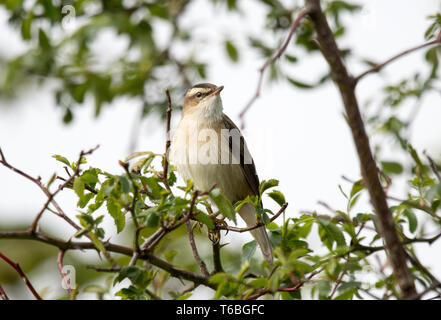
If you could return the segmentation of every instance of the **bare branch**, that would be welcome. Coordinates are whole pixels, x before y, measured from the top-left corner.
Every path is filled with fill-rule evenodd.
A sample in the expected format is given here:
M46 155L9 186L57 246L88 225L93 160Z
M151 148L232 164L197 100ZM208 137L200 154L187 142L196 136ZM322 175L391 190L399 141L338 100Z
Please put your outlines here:
M0 286L0 299L5 300L9 300L9 299L6 293L1 285Z
M318 42L323 55L327 61L330 67L332 77L339 89L345 109L348 123L350 127L360 162L361 170L364 182L369 192L370 198L376 212L380 234L384 240L387 254L391 263L396 278L402 292L402 298L407 298L417 295L413 278L407 266L407 261L405 253L396 230L394 221L388 207L385 193L380 182L378 169L370 148L369 139L366 133L355 93L355 86L356 82L349 75L340 55L340 53L330 28L321 8L319 0L306 0L306 4L316 33Z
M0 164L11 170L24 177L38 186L48 198L48 200L38 214L31 227L31 230L35 230L38 221L41 217L42 213L48 208L50 202L55 208L58 216L62 218L77 230L81 229L78 225L67 216L55 200L53 196L49 191L41 182L41 178L39 177L35 178L8 163L0 147ZM83 156L88 155L95 151L99 146L98 144L97 146L85 152L83 150L80 154L80 161ZM69 185L64 182L63 187ZM56 190L55 194L59 192L60 188ZM76 169L79 170L79 161ZM68 180L71 182L70 177Z
M302 21L304 17L308 14L308 10L303 9L299 12L297 16L293 21L286 39L282 45L272 56L268 58L259 70L259 76L257 85L256 90L254 94L247 104L242 110L239 115L239 117L241 120L241 128L244 129L244 116L252 106L256 100L260 97L264 74L267 68L278 59L279 59L286 49L290 42L292 37Z
M63 261L65 250L61 249L60 248L57 260L57 263L60 273L69 293L71 300L74 300L74 290L72 289L72 285L74 285L70 283L70 279L67 276L63 270L64 269L63 262Z
M167 97L168 103L168 107L166 111L166 143L164 157L163 171L162 178L163 182L165 186L168 191L171 191L170 186L169 186L167 177L168 171L168 164L169 166L168 157L169 149L171 144L170 135L170 130L171 114L172 110L171 105L171 101L170 94L168 89L166 89L165 92Z
M437 165L433 159L424 151L423 153L427 158L429 162L432 169L432 170L440 182L441 182L441 174L438 168L437 169Z
M429 46L441 44L441 37L438 37L438 38L432 41L424 43L403 51L395 55L383 62L378 64L367 70L362 73L356 77L354 79L355 83L358 83L362 78L371 73L379 71L392 62L406 55Z
M184 224L186 224L187 232L188 232L189 240L192 250L195 259L200 268L203 275L208 277L209 275L205 262L203 261L199 255L196 245L193 232L191 225L189 221L188 221Z
M25 284L29 289L37 300L42 300L42 299L33 286L19 265L20 264L15 263L3 254L0 251L0 258L1 258L12 267L13 267L20 276L24 282Z
M95 245L91 242L81 242L65 241L54 238L40 232L36 232L32 234L28 231L9 231L5 232L0 232L0 239L23 239L39 241L59 248L65 251L72 250L96 250ZM214 284L209 283L209 278L186 270L180 269L169 263L148 252L144 252L140 255L139 259L145 260L149 262L153 265L166 271L176 278L181 278L195 283L196 284L202 284L211 288L217 288ZM134 251L132 248L119 245L108 242L104 242L103 245L107 251L120 254L127 256L132 256ZM111 270L116 270L117 266L113 266Z

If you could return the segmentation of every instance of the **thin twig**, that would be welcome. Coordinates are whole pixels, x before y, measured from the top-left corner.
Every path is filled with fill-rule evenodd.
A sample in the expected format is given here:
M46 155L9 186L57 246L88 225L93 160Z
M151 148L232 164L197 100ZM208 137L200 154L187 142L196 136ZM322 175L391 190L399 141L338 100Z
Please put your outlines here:
M185 224L188 232L189 240L193 254L194 257L201 270L202 274L205 276L209 276L209 272L208 271L205 263L201 258L198 252L195 241L193 231L191 225L189 221L188 220Z
M119 161L119 163L124 169L134 189L132 203L130 208L129 211L131 215L136 231L135 230L134 241L135 251L138 252L140 251L138 235L139 233L139 225L137 219L135 210L136 206L137 196L138 192L138 188L134 180L133 179L131 172L129 170L129 164L122 161ZM137 258L137 254L134 254L134 256L130 262L129 266L135 265L136 263Z
M35 178L8 163L0 147L0 164L22 176L37 185L49 199L51 197L50 201L57 211L57 215L63 219L67 222L73 227L77 230L82 230L79 226L67 216L55 200L54 197L41 182L41 178L39 177ZM83 156L90 154L96 150L99 146L98 144L96 147L82 153ZM41 211L38 215L38 218L33 221L37 223L40 218L42 213L48 206L45 205ZM36 225L31 229L35 230Z
M242 233L243 232L250 231L260 227L265 226L265 224L264 222L260 222L253 226L249 227L242 228L227 226L229 225L219 225L217 226L219 229ZM288 203L285 203L280 209L269 221L269 222L273 222L276 219L284 212L288 205Z
M304 284L310 280L317 274L322 271L321 270L321 269L313 272L305 279L300 281L299 283L292 287L284 288L279 288L275 291L282 292L295 292L299 290ZM266 294L271 293L272 293L272 289L261 289L263 290L259 290L256 294L252 295L247 298L249 300L254 300Z
M172 110L171 105L171 101L170 94L168 89L166 89L165 92L167 97L168 103L168 107L166 111L166 143L164 156L163 169L162 179L165 186L168 191L171 191L168 181L167 174L168 176L168 165L169 167L168 157L169 149L171 144L170 135L170 130L171 114Z
M5 300L9 300L9 299L6 293L1 285L0 286L0 299Z
M441 182L441 174L438 168L437 169L437 165L433 159L424 151L423 153L427 158L434 173L440 182Z
M149 289L145 289L145 292L154 300L162 300L159 296L155 294L151 291Z
M347 268L347 264L346 262L344 269L339 276L334 286L330 295L330 299L332 299L337 290L338 287L341 283L346 272Z
M290 42L293 35L299 26L304 17L308 14L308 10L304 9L299 12L297 16L293 21L290 28L289 32L283 44L273 55L268 58L259 70L259 76L257 86L254 94L247 104L242 110L239 115L241 122L241 128L244 129L244 116L252 106L256 100L260 97L264 74L267 68L279 58L283 54Z
M32 234L25 230L26 231L10 231L0 232L0 239L13 239L32 240L42 242L57 247L66 251L71 250L96 250L95 245L91 242L83 242L65 241L54 238L40 232L36 232ZM139 258L148 261L153 265L166 271L176 278L180 278L191 281L197 284L202 284L211 288L217 288L214 284L209 283L209 278L186 270L181 269L163 260L149 252L143 252ZM107 251L120 254L127 256L132 256L134 251L132 248L119 245L108 242L104 242L103 245ZM111 267L116 269L116 266Z
M72 288L73 284L70 283L70 280L66 273L64 271L63 261L65 250L61 249L60 248L57 260L57 264L61 275L65 285L67 288L71 300L74 300L74 293L73 295L74 290Z
M383 62L376 65L365 71L356 77L354 79L355 83L358 83L360 79L371 73L379 71L387 65L396 60L408 54L423 48L437 44L441 44L441 37L438 37L438 38L429 42L424 43L403 51L395 55Z
M33 286L21 268L18 263L15 263L3 254L0 251L0 258L1 258L12 267L13 267L20 276L24 282L25 284L29 289L37 300L42 300L42 299Z

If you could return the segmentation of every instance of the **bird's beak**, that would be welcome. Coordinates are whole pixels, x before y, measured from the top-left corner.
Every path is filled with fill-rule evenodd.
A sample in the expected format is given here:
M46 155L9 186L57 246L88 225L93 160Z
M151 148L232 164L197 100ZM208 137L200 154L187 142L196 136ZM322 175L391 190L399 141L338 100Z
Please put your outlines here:
M208 95L210 96L215 95L219 95L222 90L223 90L224 86L220 86L216 88L213 92Z

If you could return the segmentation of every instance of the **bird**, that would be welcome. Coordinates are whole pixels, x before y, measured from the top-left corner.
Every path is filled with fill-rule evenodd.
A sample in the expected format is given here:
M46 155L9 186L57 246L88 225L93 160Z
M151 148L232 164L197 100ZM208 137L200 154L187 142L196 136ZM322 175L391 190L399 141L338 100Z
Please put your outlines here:
M251 157L244 138L236 125L223 111L223 106L220 94L224 87L208 83L199 83L188 89L185 95L181 118L172 139L169 152L169 161L174 165L184 181L191 180L198 190L206 190L215 185L226 198L233 203L243 200L248 196L254 196L259 195L259 180L253 158ZM273 256L272 247L264 225L249 231L258 243L264 258L269 265L273 265ZM256 226L257 220L255 207L248 202L237 211L248 227Z

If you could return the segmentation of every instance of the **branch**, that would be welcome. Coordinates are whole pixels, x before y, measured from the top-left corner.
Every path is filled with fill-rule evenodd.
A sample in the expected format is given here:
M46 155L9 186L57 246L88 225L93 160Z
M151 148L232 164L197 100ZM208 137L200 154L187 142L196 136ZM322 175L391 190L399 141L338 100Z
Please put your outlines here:
M68 289L67 288L71 300L74 300L74 290L72 289L72 285L74 285L70 283L70 280L64 272L63 269L64 268L63 264L63 260L65 252L65 250L61 249L60 248L57 260L57 263L60 273L65 284Z
M73 227L77 230L82 229L78 225L67 216L55 200L54 197L48 190L41 182L41 177L35 178L8 163L0 147L0 163L7 168L29 180L38 186L48 198L48 202L39 213L37 216L38 219L34 220L34 222L38 222L43 212L48 207L49 201L56 208L57 214L60 217L70 224ZM90 151L82 152L83 156L90 154L98 148L98 144L96 147L89 150ZM77 167L78 170L79 163Z
M441 182L441 174L437 167L437 165L433 159L424 151L424 156L425 154L427 158L434 173L440 182Z
M260 227L265 226L265 224L264 222L260 222L253 226L249 227L242 228L227 226L229 225L219 225L216 227L223 230L227 230L240 233L253 230ZM270 220L270 222L274 221L276 219L284 212L288 205L288 203L285 203L280 209Z
M365 71L359 75L354 79L355 83L358 83L362 78L371 73L379 71L387 65L396 60L408 54L423 48L434 45L438 45L441 44L441 32L440 35L435 40L428 42L422 44L403 51L393 56L382 63L380 63Z
M63 184L59 185L57 189L54 193L50 193L48 188L44 189L49 193L48 198L46 202L43 207L37 215L31 225L30 229L33 233L36 229L39 221L42 215L59 191L63 190L66 186L72 183L73 183L74 179L80 174L80 166L82 158L86 155L93 153L99 146L98 144L96 147L91 149L88 151L81 151L78 159L76 168L73 174L69 176L69 177Z
M36 232L32 234L28 231L9 231L5 232L0 232L0 239L22 239L39 241L56 247L65 251L72 250L96 250L96 248L92 242L79 242L65 241L51 237L41 232ZM148 252L143 252L138 258L149 262L153 265L166 271L176 278L181 278L193 282L197 285L202 284L211 288L216 289L216 285L209 283L209 278L186 270L181 269L167 262ZM108 242L104 242L103 245L107 251L120 254L127 256L133 256L134 250L131 248L115 244ZM118 267L113 266L111 270L118 270Z
M189 221L185 222L189 238L189 241L192 249L193 255L200 268L203 275L207 277L209 276L209 273L207 269L206 265L199 255L196 245L193 232L191 225Z
M320 270L322 269L312 272L307 278L300 281L296 285L292 287L283 288L279 288L275 291L282 292L294 292L300 289L303 285L305 283L310 280L317 274L322 271ZM256 294L252 295L247 298L249 300L254 300L268 293L274 292L270 289L262 289L264 290L259 290Z
M263 80L264 74L267 68L279 58L283 54L287 47L293 35L299 26L304 17L308 14L308 10L303 9L299 12L297 16L292 23L292 24L287 37L282 45L273 55L269 57L259 70L259 74L258 82L255 93L244 108L242 110L239 115L241 122L241 127L243 130L244 124L244 116L252 106L256 100L260 97L262 84Z
M0 251L0 258L1 258L7 263L15 269L16 271L20 276L24 282L25 284L29 289L37 300L42 300L42 299L39 294L38 294L29 280L19 265L15 263L3 254Z
M369 192L370 198L376 212L380 234L384 240L387 253L393 269L396 278L402 292L402 298L405 299L416 295L415 285L411 274L407 266L407 259L402 245L399 239L392 216L389 210L385 193L380 182L378 170L370 148L369 141L360 112L357 99L355 93L355 80L350 77L343 62L338 48L325 16L322 11L319 0L306 0L308 11L313 24L322 53L329 65L331 70L331 75L339 90L342 98L346 113L348 123L350 127L359 158L363 180Z
M1 285L0 286L0 299L5 300L9 300L9 299L6 293Z
M172 111L170 94L168 89L166 89L165 92L167 96L168 103L168 107L166 111L166 143L164 157L163 172L162 179L165 186L168 191L171 191L170 186L169 186L167 177L168 173L168 164L169 166L168 157L169 149L171 144L170 135L170 131L171 111Z

